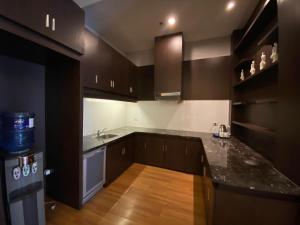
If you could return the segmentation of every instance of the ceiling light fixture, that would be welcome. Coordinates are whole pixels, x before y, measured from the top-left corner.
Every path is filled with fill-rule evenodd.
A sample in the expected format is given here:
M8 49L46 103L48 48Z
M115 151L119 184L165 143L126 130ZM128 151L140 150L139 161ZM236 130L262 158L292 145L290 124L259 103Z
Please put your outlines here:
M236 3L235 1L229 1L226 7L226 10L229 11L230 11L235 7Z
M176 21L177 20L173 17L169 17L168 20L168 24L172 26L173 25L175 25Z

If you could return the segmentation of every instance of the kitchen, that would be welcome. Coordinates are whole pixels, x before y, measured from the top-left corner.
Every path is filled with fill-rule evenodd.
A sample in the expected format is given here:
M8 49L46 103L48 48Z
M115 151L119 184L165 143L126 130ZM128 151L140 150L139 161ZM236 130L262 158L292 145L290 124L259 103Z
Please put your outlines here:
M0 225L125 224L172 224L245 225L249 224L300 225L300 192L298 128L300 124L299 115L299 90L296 59L299 53L299 0L218 1L174 0L161 1L115 0L42 0L12 1L0 0L0 33L2 41L0 45L0 131L1 167Z

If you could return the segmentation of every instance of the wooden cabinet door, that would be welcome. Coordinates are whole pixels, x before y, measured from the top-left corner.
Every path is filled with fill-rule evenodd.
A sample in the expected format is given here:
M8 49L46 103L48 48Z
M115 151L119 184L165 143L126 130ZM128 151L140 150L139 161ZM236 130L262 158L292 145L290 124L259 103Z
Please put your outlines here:
M49 36L54 40L80 53L84 52L83 51L83 42L82 37L84 26L84 13L82 9L78 5L72 1L68 0L49 0L50 10L50 31Z
M107 147L106 158L106 184L109 184L113 181L120 175L123 168L122 152L122 148L120 142L117 142L112 144Z
M137 69L137 73L136 77L137 83L137 96L138 100L153 100L155 99L154 94L154 66L152 65L148 66L138 67Z
M163 167L164 157L164 138L161 136L154 135L150 135L147 137L146 144L146 164L153 166L162 167Z
M141 164L145 164L146 162L146 135L140 134L136 134L134 137L134 162L141 163Z
M182 92L182 74L183 52L183 38L182 33L177 33L179 34L174 34L155 38L155 47L154 51L155 67L155 94L159 97L161 93L178 92Z
M129 72L127 73L129 73L128 77L129 75L128 82L128 88L127 86L129 96L133 97L137 97L137 82L136 78L137 74L137 68L134 64L129 61L128 62Z
M113 50L108 44L103 41L100 40L101 44L100 57L100 88L103 92L104 91L112 92L113 88L112 86L113 74L113 59L114 55L113 54Z
M86 30L85 29L83 36L84 43L85 49L84 54L81 58L81 65L80 63L81 70L81 74L83 82L84 87L98 89L96 88L100 88L100 65L99 67L100 61L100 48L101 48L98 37L97 37L90 32Z
M185 172L185 164L186 150L186 146L187 142L185 138L177 137L165 137L165 145L164 166L168 169Z
M49 10L49 1L47 0L40 1L34 0L8 0L10 1L4 0L0 0L0 15L1 15L19 24L31 29L44 35L48 35L49 28L46 28L46 15L50 13Z
M190 139L187 143L185 162L185 171L188 173L201 175L203 166L202 164L203 158L202 160L203 150L202 142L199 140Z
M126 95L127 91L128 78L127 74L126 59L119 53L115 51L114 54L113 62L114 66L113 78L114 84L114 92L119 94Z
M124 160L125 161L124 166L125 164L125 169L127 169L133 162L133 137L129 136L131 137L126 138L126 148Z

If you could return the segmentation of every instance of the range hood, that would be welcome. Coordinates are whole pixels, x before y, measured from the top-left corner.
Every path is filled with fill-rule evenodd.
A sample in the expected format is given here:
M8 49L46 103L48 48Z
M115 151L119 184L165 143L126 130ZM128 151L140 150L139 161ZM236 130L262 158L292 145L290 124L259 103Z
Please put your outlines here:
M155 71L155 95L156 99L164 100L164 99L168 100L173 99L180 100L182 95L182 75L183 53L183 33L177 33L169 35L157 37L155 39L154 59Z

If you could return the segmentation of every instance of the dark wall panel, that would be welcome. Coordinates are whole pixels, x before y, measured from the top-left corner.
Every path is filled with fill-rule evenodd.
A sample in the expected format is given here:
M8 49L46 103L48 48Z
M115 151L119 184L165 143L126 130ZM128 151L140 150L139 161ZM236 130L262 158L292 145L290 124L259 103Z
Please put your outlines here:
M41 65L28 62L0 55L0 112L7 111L26 111L35 113L35 147L40 149L45 150L45 67Z
M231 56L226 56L224 57L219 57L189 61L184 62L183 71L183 100L226 100L231 99L231 81L232 73L231 60Z
M183 64L183 100L227 100L231 99L231 83L232 71L231 56L226 56L222 57L219 57L195 60L191 61L185 61ZM154 100L154 65L138 67L138 100Z
M300 37L300 0L290 0L288 1L278 1L279 39L279 54L280 58L279 71L279 127L280 125L279 134L279 146L275 163L277 167L299 185L300 185L300 163L299 165L300 157L300 148L299 135L300 121L299 117L300 113L300 88L299 63L300 47L299 43Z

